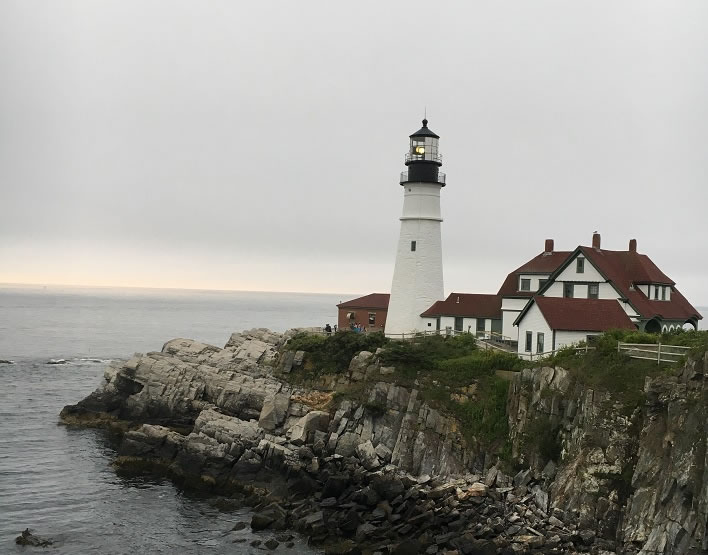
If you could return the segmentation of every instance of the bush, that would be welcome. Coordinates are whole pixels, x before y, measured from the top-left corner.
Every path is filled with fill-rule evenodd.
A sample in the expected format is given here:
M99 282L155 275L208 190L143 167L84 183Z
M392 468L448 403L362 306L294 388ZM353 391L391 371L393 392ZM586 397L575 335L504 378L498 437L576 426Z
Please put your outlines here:
M464 403L448 402L446 407L461 422L463 434L469 442L478 441L485 447L489 447L493 444L506 441L508 434L508 420L506 410L509 382L493 375L488 375L478 381L478 388L476 394L476 400Z
M519 370L526 366L527 362L520 360L516 354L489 350L481 351L468 355L438 362L437 367L438 371L444 375L439 378L446 383L453 386L466 385L496 370Z
M471 354L477 350L475 338L469 334L463 334L458 336L450 337L436 335L432 336L423 336L410 341L393 341L389 343L385 351L381 353L381 360L384 365L394 366L403 374L410 377L414 376L420 371L429 371L435 369L439 361Z
M291 338L286 347L289 350L301 350L306 352L308 357L318 372L342 372L348 368L352 358L360 351L374 351L388 342L382 333L373 333L365 334L343 331L327 336L304 333L300 333Z

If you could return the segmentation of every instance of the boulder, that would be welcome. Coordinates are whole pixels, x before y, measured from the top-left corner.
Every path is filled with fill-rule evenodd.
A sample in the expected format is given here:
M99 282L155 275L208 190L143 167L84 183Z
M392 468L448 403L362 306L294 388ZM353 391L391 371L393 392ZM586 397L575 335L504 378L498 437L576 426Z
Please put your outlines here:
M377 455L382 462L386 463L390 462L392 456L392 452L387 446L380 442L375 449Z
M357 456L364 467L368 470L372 470L380 466L380 463L375 449L371 441L367 441L358 445L355 450Z
M316 430L326 431L329 423L330 417L329 413L324 411L311 411L302 417L292 426L288 432L289 437L291 442L296 445L301 445L307 441L308 435Z
M356 448L360 441L360 436L351 432L346 432L338 438L335 450L336 454L344 456L351 456L355 454Z
M284 423L289 405L290 401L290 396L286 394L277 394L272 397L266 399L261 410L258 423L261 428L269 431L273 431Z
M45 547L49 546L53 544L53 540L36 536L31 532L29 528L27 528L15 539L15 543L18 545L36 547Z

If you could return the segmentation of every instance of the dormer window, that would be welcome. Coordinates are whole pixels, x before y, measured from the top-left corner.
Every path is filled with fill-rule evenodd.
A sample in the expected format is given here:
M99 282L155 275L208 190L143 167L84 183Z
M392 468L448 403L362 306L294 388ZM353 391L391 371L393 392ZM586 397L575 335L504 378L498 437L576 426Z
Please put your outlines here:
M576 261L576 273L584 273L584 265L585 259L583 258L577 258Z
M666 286L662 286L662 296L661 300L664 301L666 300Z
M654 286L654 300L659 300L659 288L658 286Z
M530 291L531 289L531 280L528 278L522 278L520 281L520 291Z

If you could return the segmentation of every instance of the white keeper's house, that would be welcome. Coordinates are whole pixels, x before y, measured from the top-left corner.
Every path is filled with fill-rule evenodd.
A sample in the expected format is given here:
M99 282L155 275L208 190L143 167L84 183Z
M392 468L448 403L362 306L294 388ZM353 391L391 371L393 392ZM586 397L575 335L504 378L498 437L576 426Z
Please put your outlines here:
M546 240L542 252L509 274L496 294L451 293L444 300L442 257L440 193L446 182L445 174L438 171L443 162L438 145L439 137L427 127L427 120L423 120L423 127L410 136L409 150L405 157L406 170L400 177L404 200L391 293L370 295L339 304L339 326L344 328L361 316L352 307L365 306L371 326L371 298L376 298L381 318L375 319L378 326L385 320L385 333L393 338L420 332L446 333L467 332L515 345L521 357L541 354L581 341L610 329L636 329L649 332L671 331L689 325L696 329L702 316L679 292L674 281L661 271L648 256L637 251L637 240L630 240L626 251L601 249L600 233L593 233L591 247L579 246L571 251L555 251L553 239Z

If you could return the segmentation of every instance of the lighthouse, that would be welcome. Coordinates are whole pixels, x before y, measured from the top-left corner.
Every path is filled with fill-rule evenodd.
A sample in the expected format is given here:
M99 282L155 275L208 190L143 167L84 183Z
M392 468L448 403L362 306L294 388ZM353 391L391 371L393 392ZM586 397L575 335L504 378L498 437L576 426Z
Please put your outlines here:
M427 119L423 119L421 128L410 136L409 152L404 156L407 170L401 173L400 180L404 195L401 224L386 324L384 333L394 335L423 330L423 319L419 316L435 302L444 298L442 261L440 191L445 185L445 174L439 171L443 160L438 148L439 136L429 129Z

